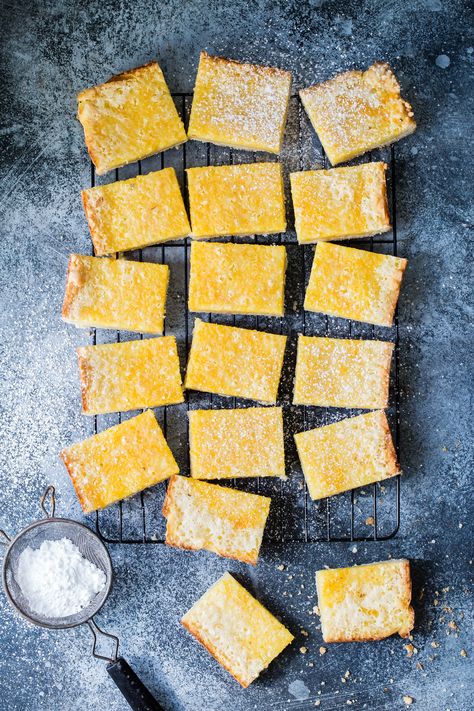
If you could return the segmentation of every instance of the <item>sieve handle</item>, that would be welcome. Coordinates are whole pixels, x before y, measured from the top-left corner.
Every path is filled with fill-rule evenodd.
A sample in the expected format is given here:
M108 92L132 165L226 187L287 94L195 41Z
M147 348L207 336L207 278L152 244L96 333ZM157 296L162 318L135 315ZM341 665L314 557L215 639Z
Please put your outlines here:
M115 661L107 665L107 671L129 704L133 711L164 711L163 707L158 703L144 684L132 669L124 658L118 657Z

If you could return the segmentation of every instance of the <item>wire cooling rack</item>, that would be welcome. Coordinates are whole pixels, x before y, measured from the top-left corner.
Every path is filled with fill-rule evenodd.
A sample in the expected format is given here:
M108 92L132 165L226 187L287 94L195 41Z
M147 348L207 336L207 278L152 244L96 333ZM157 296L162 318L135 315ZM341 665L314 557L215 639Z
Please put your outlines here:
M303 311L304 292L309 279L314 251L314 246L299 246L296 241L289 189L289 172L320 167L331 167L298 99L295 95L290 101L284 146L280 159L284 172L288 231L279 235L261 235L251 239L257 244L285 244L288 258L285 318L197 314L204 320L286 334L288 341L278 400L284 411L287 481L269 478L220 482L247 491L271 496L272 502L266 532L266 539L280 542L353 541L385 540L397 534L400 518L400 477L315 502L310 499L294 445L293 434L362 413L358 410L297 406L291 405L296 352L297 334L389 340L395 342L388 414L396 449L399 454L399 382L398 321L389 329ZM183 373L191 343L194 315L187 311L190 240L180 240L119 255L126 259L169 264L170 280L167 301L165 332L176 336ZM97 531L106 542L135 543L160 543L164 542L165 522L161 513L166 485L161 484L95 514ZM91 166L91 186L125 179L170 166L175 169L186 201L185 168L197 166L277 160L279 157L190 141L177 148L117 170L100 179ZM189 474L188 425L187 410L196 408L247 407L256 404L249 401L190 391L185 393L186 403L156 409L155 413L183 474ZM382 160L388 164L387 178L393 230L377 237L354 241L351 245L391 255L397 255L395 153L394 147L375 151L355 162ZM95 344L144 338L139 334L98 329L91 329L91 340ZM95 432L99 432L137 414L130 412L94 417ZM180 115L187 123L192 99L191 94L173 94Z

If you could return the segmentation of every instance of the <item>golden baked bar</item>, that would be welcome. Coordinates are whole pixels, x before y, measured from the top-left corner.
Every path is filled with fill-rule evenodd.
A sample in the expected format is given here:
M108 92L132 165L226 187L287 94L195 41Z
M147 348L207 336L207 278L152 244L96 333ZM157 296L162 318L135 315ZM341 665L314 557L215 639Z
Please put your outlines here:
M91 415L161 406L180 403L184 401L182 389L176 339L170 335L165 337L83 347L77 348L81 385L83 413Z
M395 476L400 473L395 450L386 416L383 410L378 410L294 435L300 461L311 498L317 500Z
M259 675L294 639L293 635L244 588L228 572L216 581L183 617L181 623L243 687L248 687Z
M169 277L169 266L160 264L135 262L122 259L98 258L75 254L71 254L69 261L65 294L62 311L62 319L79 327L95 327L161 334L163 332L167 289Z
M284 295L286 264L286 250L284 246L272 246L248 244L193 242L191 246L189 294L189 310L197 312L243 314L278 316L284 316Z
M96 256L101 256L122 251L126 251L181 238L189 234L190 228L176 174L173 168L165 169L122 181L87 189L82 191L82 200L92 239Z
M189 411L189 429L191 476L197 479L220 479L275 476L285 480L285 466L282 407L250 407L241 409L197 410Z
M243 63L220 57L209 56L206 52L201 52L194 93L188 133L189 138L242 149L266 151L279 154L281 147L287 114L291 83L291 74L280 69Z
M271 498L212 484L182 476L174 476L169 482L163 509L163 516L167 519L166 534L166 543L171 546L192 550L207 550L224 557L232 558L253 565L257 563L265 526L270 507Z
M105 507L166 479L180 471L151 409L143 413L81 442L64 449L60 454L71 478L82 507L86 513Z
M92 161L99 175L175 146L187 140L183 124L177 112L160 67L155 61L113 77L105 83L82 91L78 96L78 118L84 129L85 141Z
M295 217L295 227L299 244L304 244L318 241L347 239L353 237L361 238L391 230L388 208L385 177L386 165L380 161L361 165L325 170L315 170L290 174L291 188Z
M329 407L373 409L385 408L388 403L390 366L394 343L374 340L357 340L299 336L298 343L294 395L293 404Z
M380 640L397 633L402 637L408 637L414 625L414 611L410 604L411 598L411 580L409 560L399 559L343 568L317 570L316 581L323 639L328 642L373 641Z
M188 168L187 173L192 231L192 238L207 238L228 235L250 235L266 233L280 233L286 230L284 195L281 167L279 163L255 163L245 164Z
M300 98L325 151L333 165L347 161L375 148L390 144L412 133L416 127L412 109L409 103L400 97L400 85L388 64L378 62L365 71L349 71L338 75L328 81L300 91Z
M310 278L305 297L304 308L309 311L320 312L333 316L389 327L393 324L393 320L403 275L408 260L397 257L322 242L317 245Z
M185 381L185 388L208 392L220 395L247 398L272 404L276 402L287 336L278 335L247 329L209 323L196 318Z

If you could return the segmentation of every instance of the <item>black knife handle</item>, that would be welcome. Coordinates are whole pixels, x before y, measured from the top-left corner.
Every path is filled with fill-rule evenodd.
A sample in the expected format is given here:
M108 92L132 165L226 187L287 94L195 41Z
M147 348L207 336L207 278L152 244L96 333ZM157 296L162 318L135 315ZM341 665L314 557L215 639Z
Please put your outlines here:
M163 707L158 703L147 688L132 669L124 658L118 656L117 660L107 665L107 671L129 704L133 711L164 711Z

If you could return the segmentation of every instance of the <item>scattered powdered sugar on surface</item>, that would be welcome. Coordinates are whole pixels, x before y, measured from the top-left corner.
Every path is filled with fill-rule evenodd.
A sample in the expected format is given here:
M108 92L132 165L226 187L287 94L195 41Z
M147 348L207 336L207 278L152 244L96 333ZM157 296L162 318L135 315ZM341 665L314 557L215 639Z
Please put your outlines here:
M301 701L306 700L310 697L310 690L302 680L295 680L289 684L288 689L289 693L294 696L297 700Z
M437 56L435 62L437 67L444 69L448 68L450 65L450 59L447 55L443 54Z
M68 537L56 540L44 540L38 550L28 547L23 550L18 559L18 569L15 577L30 607L34 612L53 618L65 617L75 614L89 605L96 594L103 590L107 580L104 572L84 557L77 546Z
M420 142L419 170L406 181L403 215L411 211L412 231L405 236L403 257L422 248L405 289L404 302L414 325L401 324L409 333L400 358L406 405L402 407L404 452L412 473L424 452L430 455L410 484L403 487L402 515L410 533L413 555L424 526L414 526L412 516L419 516L421 491L424 511L431 513L434 488L452 513L445 490L455 482L457 491L467 483L466 438L458 448L435 457L437 437L446 436L450 410L445 407L448 383L443 370L434 370L445 356L448 340L462 347L452 333L463 314L459 279L439 309L437 284L441 269L460 270L464 254L458 241L456 250L446 249L446 240L457 233L441 207L445 183L450 181L449 162L440 170L430 149L437 147L436 132L449 147L446 112L433 112L434 80L420 50L440 46L454 48L451 44L435 45L440 31L425 20L442 7L438 0L416 3L417 11L389 2L343 10L353 20L354 40L334 32L334 4L315 0L307 4L263 4L250 23L248 5L216 6L211 14L198 11L192 2L177 23L174 5L150 8L150 22L143 23L144 4L97 6L86 31L79 20L58 36L53 27L71 21L72 11L58 12L54 6L25 20L18 5L12 13L28 31L9 33L7 54L23 88L16 96L23 129L14 134L16 147L28 146L5 186L13 195L15 215L6 225L12 246L3 276L18 307L5 320L6 379L16 385L6 386L2 503L5 507L2 525L12 532L38 513L37 497L51 478L59 484L60 512L81 515L69 478L56 456L60 448L89 434L89 421L81 416L74 349L81 336L57 322L68 252L86 252L90 243L76 195L88 182L88 166L79 125L74 130L72 86L80 88L155 56L157 31L168 40L156 50L173 90L191 90L194 80L199 48L238 59L270 64L294 71L294 91L353 67L365 68L377 58L393 61L397 76L403 67L409 99L419 90L419 111L425 111L434 134ZM318 651L313 670L311 654L293 656L291 651L244 693L180 627L177 619L230 564L208 554L180 554L160 546L111 546L117 570L117 582L99 623L121 636L122 649L159 698L171 696L175 709L284 708L288 683L304 670L304 681L314 690L322 683L323 707L345 707L339 676L319 662ZM115 711L126 708L119 693L113 694L102 664L88 655L88 630L83 627L59 633L32 628L12 613L3 599L0 604L4 655L4 701L11 711L102 707ZM443 650L428 648L428 655L443 652L434 662L423 659L424 671L413 671L407 666L416 659L399 661L397 638L381 643L393 677L383 685L376 681L382 647L377 644L350 649L358 663L360 706L398 705L392 694L397 687L422 703L460 708L463 683L446 687L444 669L461 663L448 654L456 640L454 635L443 640ZM313 547L306 546L307 560L285 548L285 559L269 544L257 571L242 569L247 579L259 582L273 612L285 610L285 620L298 619L314 606ZM290 560L293 579L277 591L265 562L275 555L274 564ZM457 559L445 564L458 586L448 602L465 610L470 598L463 594ZM302 162L309 169L320 159L309 131ZM332 564L340 563L340 546L324 546L316 552ZM437 487L420 489L441 458ZM307 624L318 648L321 637L314 614ZM288 407L291 429L303 428L298 414ZM429 623L438 628L440 606L429 609ZM458 109L446 94L452 127ZM425 382L426 364L442 377ZM316 417L340 418L342 413L313 411ZM451 5L457 28L463 28L463 16ZM458 219L461 192L449 208ZM465 431L462 418L456 417L456 435ZM43 146L47 152L28 169L29 164ZM432 182L435 175L439 199L432 201ZM407 58L406 47L415 44L415 60ZM444 547L449 535L436 535L437 545ZM468 497L458 496L456 509L464 506ZM449 32L444 13L439 13L445 34ZM419 142L427 124L420 119ZM358 555L373 555L364 545ZM300 596L299 581L307 586ZM414 423L415 414L426 416Z

